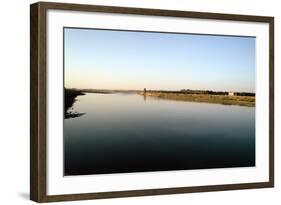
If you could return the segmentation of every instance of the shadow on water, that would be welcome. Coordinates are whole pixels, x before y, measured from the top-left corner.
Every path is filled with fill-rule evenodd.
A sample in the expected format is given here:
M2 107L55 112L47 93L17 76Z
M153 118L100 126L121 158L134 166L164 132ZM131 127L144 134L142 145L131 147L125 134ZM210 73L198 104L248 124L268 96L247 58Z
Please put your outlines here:
M77 99L75 98L80 95L85 95L85 93L76 90L68 89L64 89L64 104L65 102L64 109L64 118L66 119L79 117L85 114L86 113L80 113L76 111L73 111L73 106Z

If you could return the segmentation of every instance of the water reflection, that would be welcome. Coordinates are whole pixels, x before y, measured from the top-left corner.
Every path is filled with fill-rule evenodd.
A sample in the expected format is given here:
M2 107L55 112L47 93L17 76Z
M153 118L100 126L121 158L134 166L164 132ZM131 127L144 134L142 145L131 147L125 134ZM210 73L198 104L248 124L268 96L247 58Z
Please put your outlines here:
M76 97L78 101L73 104L73 109L86 114L82 116L65 120L64 127L64 156L65 175L95 174L176 170L255 166L255 108L236 106L164 100L160 100L135 94L98 94L89 93L85 95Z
M74 118L79 117L84 115L86 113L81 113L74 111L76 112L68 111L65 113L65 119Z
M146 101L146 99L147 97L145 93L143 96L144 101Z

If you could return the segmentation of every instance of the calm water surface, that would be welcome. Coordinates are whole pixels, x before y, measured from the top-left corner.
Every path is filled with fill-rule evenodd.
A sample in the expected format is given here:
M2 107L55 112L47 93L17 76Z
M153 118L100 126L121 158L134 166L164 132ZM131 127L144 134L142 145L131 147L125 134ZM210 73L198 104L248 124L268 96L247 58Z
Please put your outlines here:
M64 175L70 175L137 172L216 168L255 166L255 108L237 106L164 100L133 94L100 94L89 93L77 97L73 110L86 114L79 117L64 120Z

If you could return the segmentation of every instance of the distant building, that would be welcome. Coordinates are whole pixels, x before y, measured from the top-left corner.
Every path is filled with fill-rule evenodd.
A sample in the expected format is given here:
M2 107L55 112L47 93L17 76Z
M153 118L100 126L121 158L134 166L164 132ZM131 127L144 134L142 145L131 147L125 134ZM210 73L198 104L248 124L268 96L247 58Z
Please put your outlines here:
M236 94L233 92L228 92L228 96L234 96Z

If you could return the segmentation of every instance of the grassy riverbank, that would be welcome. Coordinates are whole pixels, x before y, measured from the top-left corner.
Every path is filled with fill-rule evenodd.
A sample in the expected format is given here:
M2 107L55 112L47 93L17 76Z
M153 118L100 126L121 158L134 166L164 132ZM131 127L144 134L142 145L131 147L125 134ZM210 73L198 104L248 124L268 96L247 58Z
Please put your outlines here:
M117 90L87 89L83 89L79 90L75 89L65 89L65 116L68 116L67 110L73 105L77 96L86 94L84 92L96 93L103 94L110 94L122 92L123 93L136 93L147 96L154 97L161 99L172 100L182 101L199 102L219 104L228 105L235 105L251 107L255 107L255 97L254 93L251 95L245 95L245 93L238 93L238 95L231 96L226 92L212 92L212 94L206 93L208 92L203 93L203 91L187 91L190 93L178 91L146 91L146 92L134 90Z
M230 105L237 105L241 106L254 107L255 105L255 96L239 96L219 95L199 94L176 93L170 92L160 92L154 91L152 92L140 92L139 94L148 96L155 97L162 99L173 100L183 101L198 102L213 103L217 104Z

